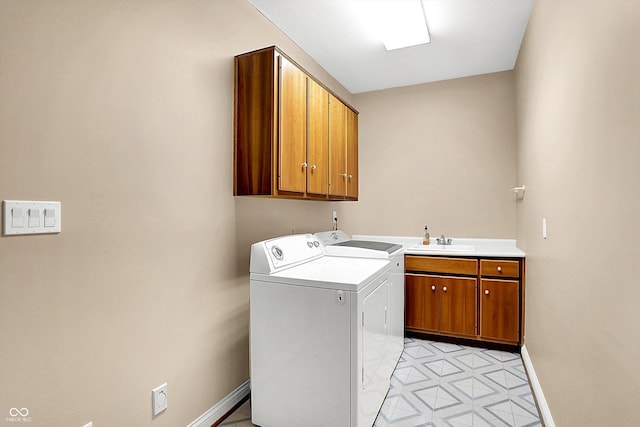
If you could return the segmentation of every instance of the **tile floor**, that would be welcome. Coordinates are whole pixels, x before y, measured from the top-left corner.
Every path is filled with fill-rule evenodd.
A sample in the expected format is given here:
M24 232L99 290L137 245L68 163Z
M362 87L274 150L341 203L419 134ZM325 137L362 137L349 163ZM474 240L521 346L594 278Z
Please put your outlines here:
M404 351L391 379L391 387L375 422L375 427L530 427L542 426L521 358L519 354L439 342L406 338ZM249 400L220 425L227 427L252 427Z
M219 427L250 427L255 425L251 423L251 415L250 400L248 400L219 425Z

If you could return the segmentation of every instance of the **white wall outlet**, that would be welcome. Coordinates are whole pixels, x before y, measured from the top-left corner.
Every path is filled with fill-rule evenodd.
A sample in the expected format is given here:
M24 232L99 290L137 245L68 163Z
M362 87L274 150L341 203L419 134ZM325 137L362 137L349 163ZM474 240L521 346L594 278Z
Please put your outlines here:
M167 409L168 405L167 394L167 383L165 383L152 390L152 407L154 416Z
M338 220L337 213L338 212L334 211L332 213L332 220L334 225L337 224Z
M548 219L544 218L542 220L542 235L543 239L547 239L547 220Z

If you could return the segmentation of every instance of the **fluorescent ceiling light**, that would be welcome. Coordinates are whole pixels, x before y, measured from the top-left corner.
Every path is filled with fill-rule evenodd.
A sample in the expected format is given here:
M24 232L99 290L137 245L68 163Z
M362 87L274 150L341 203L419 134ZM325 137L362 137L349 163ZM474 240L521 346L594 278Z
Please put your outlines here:
M389 1L376 1L381 7L380 22L382 26L383 38L383 43L387 51L393 50L430 43L430 35L428 29L423 5L421 0L393 0Z

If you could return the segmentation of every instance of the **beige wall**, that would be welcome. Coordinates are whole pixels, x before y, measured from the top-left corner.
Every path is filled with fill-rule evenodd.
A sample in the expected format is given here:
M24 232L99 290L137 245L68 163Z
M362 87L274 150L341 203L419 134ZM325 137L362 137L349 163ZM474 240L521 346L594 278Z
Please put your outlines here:
M536 0L517 64L518 181L527 186L526 196L518 207L518 245L527 252L527 346L557 426L640 426L638 399L640 395L640 341L638 336L640 289L639 283L640 199L640 54L638 48L640 37L640 2L628 0L605 1L595 0ZM541 220L548 219L548 240L541 238Z
M0 199L62 200L63 230L59 235L0 238L0 424L4 425L10 407L29 408L32 426L81 426L92 419L95 426L179 426L188 424L248 379L248 263L250 242L285 233L330 228L333 203L232 198L233 55L275 44L351 103L351 95L245 1L204 1L0 0ZM152 421L151 389L167 381L170 409Z
M508 72L352 96L245 1L156 1L0 0L0 199L62 200L63 232L56 236L0 237L0 423L4 423L10 407L29 407L33 426L70 425L186 425L248 379L248 244L270 236L330 228L330 211L338 210L342 226L347 232L416 235L429 223L433 235L514 238L517 229L518 244L528 253L527 345L557 425L637 425L640 419L634 405L640 392L637 287L640 204L638 197L640 146L640 59L635 42L640 39L640 3L633 1L536 1L515 76ZM232 197L232 55L272 44L278 46L360 110L360 203L327 203ZM151 388L168 381L170 410L153 420L151 416ZM527 184L526 198L517 204L508 189L517 184ZM542 216L549 220L549 240L539 237Z
M344 204L341 226L351 233L409 235L420 236L425 225L429 225L432 236L443 234L456 237L515 238L516 206L514 194L508 191L516 184L515 157L515 97L512 71L360 94L354 96L359 112L360 199L358 203Z

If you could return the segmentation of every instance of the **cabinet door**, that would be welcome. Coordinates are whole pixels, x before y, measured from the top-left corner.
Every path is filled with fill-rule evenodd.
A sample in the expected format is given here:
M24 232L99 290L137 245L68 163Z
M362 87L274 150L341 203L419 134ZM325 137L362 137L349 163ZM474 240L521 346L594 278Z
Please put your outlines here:
M438 330L438 294L435 282L435 278L429 276L415 275L405 275L405 328L436 331Z
M308 136L307 159L308 166L307 193L328 195L328 187L329 177L328 173L329 159L329 93L321 86L311 79L309 79L308 94Z
M279 171L278 190L304 193L306 189L306 165L307 126L306 122L307 116L307 77L300 69L283 57L279 56L279 133Z
M346 196L353 198L358 198L358 116L355 112L348 108L347 107L346 112L347 124L346 122L347 134L347 183Z
M502 340L512 342L518 342L519 334L519 281L481 279L480 305L481 323L480 334L482 338Z
M330 155L329 172L329 194L336 196L345 196L347 184L346 158L347 154L346 149L346 106L339 100L330 94L329 99L329 151Z
M458 334L476 336L476 286L477 280L473 278L464 278L438 277L436 287L440 293L440 321L439 328L441 332L448 332Z

